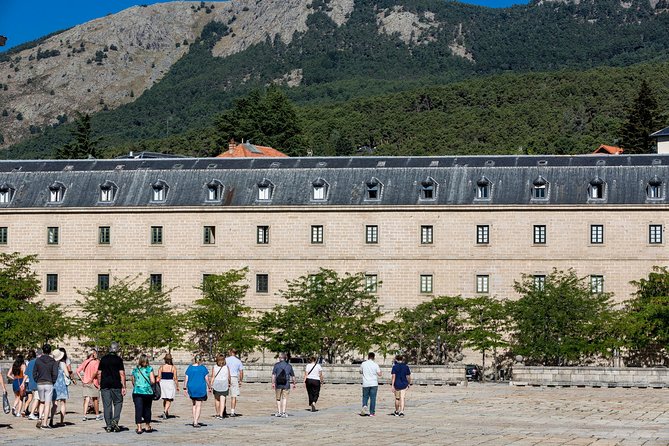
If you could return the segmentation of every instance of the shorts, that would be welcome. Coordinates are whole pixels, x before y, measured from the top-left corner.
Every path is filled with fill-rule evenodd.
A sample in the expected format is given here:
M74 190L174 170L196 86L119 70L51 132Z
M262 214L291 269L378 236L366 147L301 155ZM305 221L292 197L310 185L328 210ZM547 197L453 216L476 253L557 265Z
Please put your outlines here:
M196 401L207 401L208 397L207 395L203 395L205 396L197 397L190 397L194 405Z
M290 393L290 389L282 388L276 388L275 390L276 400L279 401L284 398L287 398Z
M217 397L224 396L222 397L227 397L229 393L229 389L224 391L218 391L214 389L213 390L213 395Z
M89 383L90 384L84 384L82 385L83 389L83 397L99 398L99 389L97 389L94 385Z
M40 399L39 397L39 393L37 389L36 388L33 392L32 390L33 398L34 400L39 401Z
M39 401L43 402L47 404L51 403L53 399L53 392L54 394L53 384L38 384L38 395Z
M232 397L238 397L240 394L239 382L239 378L236 376L231 376L231 381L229 391L229 395Z
M395 391L395 399L398 400L401 398L405 397L405 396L407 389L405 388L406 389L396 390Z

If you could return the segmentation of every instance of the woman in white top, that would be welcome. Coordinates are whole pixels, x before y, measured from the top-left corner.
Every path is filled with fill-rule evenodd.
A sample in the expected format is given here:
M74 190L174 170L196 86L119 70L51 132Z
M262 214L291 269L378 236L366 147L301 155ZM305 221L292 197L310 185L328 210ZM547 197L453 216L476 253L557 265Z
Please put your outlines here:
M216 415L213 417L222 420L226 405L226 398L229 392L230 384L231 382L230 371L226 363L225 355L219 354L216 359L216 365L213 366L210 375L210 387L212 390L214 397Z
M323 382L323 374L321 365L317 361L317 357L312 356L309 363L305 368L304 380L308 395L310 408L312 412L316 411L315 405L318 400L321 386Z

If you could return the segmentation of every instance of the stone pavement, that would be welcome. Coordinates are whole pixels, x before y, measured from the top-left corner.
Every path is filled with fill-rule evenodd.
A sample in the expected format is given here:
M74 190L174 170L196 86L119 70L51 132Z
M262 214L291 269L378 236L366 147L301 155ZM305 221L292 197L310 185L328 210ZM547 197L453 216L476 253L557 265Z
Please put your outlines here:
M306 412L307 395L303 387L291 392L288 408L290 418L278 419L269 416L276 410L270 385L244 383L238 409L243 416L220 421L212 419L213 399L204 403L202 422L208 425L197 430L187 425L190 419L190 401L180 395L172 412L176 417L164 422L157 420L160 410L154 409L154 433L138 435L133 430L134 410L130 396L126 396L121 422L131 430L120 433L104 433L102 421L81 421L81 386L70 387L73 398L69 401L66 421L72 424L49 431L35 429L35 422L0 414L0 444L27 445L64 444L72 445L111 444L235 445L250 444L333 445L365 444L390 445L536 445L669 445L669 389L619 389L513 387L500 384L473 384L455 387L415 386L409 392L406 416L402 418L392 417L392 396L388 386L380 386L376 418L359 417L360 386L354 385L326 385L322 388L318 413Z

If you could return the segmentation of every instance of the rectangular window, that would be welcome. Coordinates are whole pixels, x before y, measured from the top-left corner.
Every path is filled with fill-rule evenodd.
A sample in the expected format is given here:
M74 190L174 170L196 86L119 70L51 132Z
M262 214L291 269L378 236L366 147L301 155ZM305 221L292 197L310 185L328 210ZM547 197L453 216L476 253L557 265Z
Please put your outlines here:
M590 238L591 244L603 244L603 225L591 225Z
M477 244L488 244L489 242L489 225L477 225Z
M325 187L323 186L314 186L313 191L313 199L316 200L324 200L325 198Z
M261 200L269 200L270 198L270 188L268 187L259 187L258 190L258 199Z
M269 278L268 274L257 274L256 277L256 292L259 293L268 293L269 289Z
M58 245L59 243L59 228L57 227L48 227L48 238L47 243L50 245Z
M58 274L47 274L46 277L46 292L48 292L53 293L58 292Z
M590 276L591 288L591 292L594 293L603 293L604 291L604 277L601 275L592 275Z
M110 227L108 226L100 226L99 229L99 236L98 243L106 245L110 244Z
M323 226L321 225L312 225L311 228L311 243L314 244L322 244L323 242Z
M2 204L6 204L10 202L11 200L11 191L7 190L0 190L0 203Z
M257 226L257 243L260 244L268 244L269 242L269 226Z
M651 224L653 225L649 225L649 244L663 244L663 225Z
M100 201L103 202L112 202L114 197L114 192L112 188L104 188L106 189L101 189L100 194Z
M366 243L369 244L377 244L378 242L378 226L376 225L367 225L366 228Z
M432 244L433 242L433 226L429 225L424 225L422 226L421 227L421 244Z
M433 276L431 275L421 275L420 278L420 292L423 293L432 293L433 291Z
M533 277L534 283L534 287L535 289L540 291L544 290L545 286L545 282L546 276L544 275L534 275Z
M365 277L365 283L367 292L372 293L376 293L378 288L377 274L366 274Z
M165 201L165 196L166 196L164 188L153 188L153 192L152 199L154 201Z
M487 275L477 275L476 278L476 292L479 293L483 293L485 294L489 293L489 276Z
M546 197L546 186L544 185L538 185L540 186L535 186L533 192L533 198L536 199L545 199Z
M108 290L109 288L110 282L110 278L109 274L98 274L98 278L97 285L99 290Z
M215 226L204 226L203 231L203 244L215 244Z
M163 227L161 226L152 226L151 229L151 244L156 245L161 245L163 242Z
M6 245L8 242L8 227L0 227L0 245Z
M158 291L162 290L162 274L151 274L150 277L150 287L155 290L159 290Z
M478 185L477 188L477 199L489 199L490 194L489 191L489 185Z
M546 226L544 225L534 225L534 244L546 244Z

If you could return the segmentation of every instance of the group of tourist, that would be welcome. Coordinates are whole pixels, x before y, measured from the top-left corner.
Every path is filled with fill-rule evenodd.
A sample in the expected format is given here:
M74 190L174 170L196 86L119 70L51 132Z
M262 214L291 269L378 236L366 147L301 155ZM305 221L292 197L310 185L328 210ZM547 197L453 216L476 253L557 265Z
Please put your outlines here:
M6 376L11 379L14 398L11 410L14 416L37 420L37 428L50 429L55 426L54 417L59 413L59 425L65 425L66 403L69 398L69 386L81 381L83 397L83 421L89 420L87 414L92 410L97 421L104 420L106 432L121 432L119 422L127 385L124 363L119 354L119 344L113 341L107 354L99 359L97 349L90 349L85 360L73 372L65 348L53 349L49 344L30 352L26 359L19 354ZM209 369L202 362L202 357L197 354L186 370L182 390L192 400L192 424L196 429L204 425L200 421L202 404L211 392L214 397L215 418L222 420L226 415L228 396L230 400L230 417L236 417L237 400L244 375L243 365L235 350L231 349L227 357L221 354L217 355L214 365ZM139 434L155 432L151 424L153 400L162 399L162 420L170 419L171 404L179 391L179 377L171 355L165 355L164 362L155 373L146 355L141 354L131 372L132 398L135 410L135 432ZM285 353L280 353L278 362L273 366L271 382L275 395L277 412L273 416L287 418L287 403L291 388L296 388L296 374ZM362 378L362 416L375 416L378 379L383 375L371 351L360 367ZM412 382L411 371L398 354L391 372L391 388L395 397L395 416L404 416L405 394ZM303 381L307 391L309 410L315 412L324 378L322 366L315 356L305 365ZM7 392L4 379L0 379L3 391ZM99 399L102 399L103 415L99 409Z

